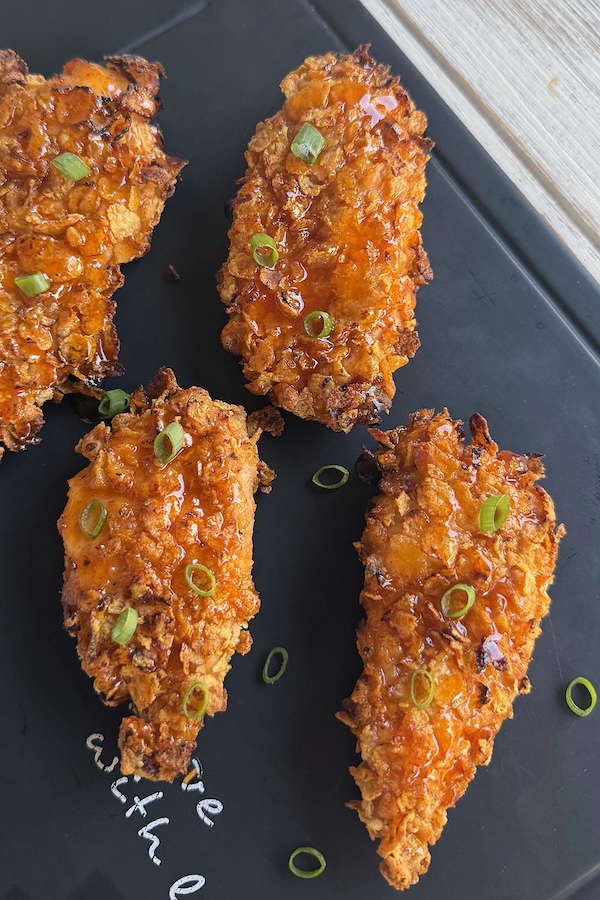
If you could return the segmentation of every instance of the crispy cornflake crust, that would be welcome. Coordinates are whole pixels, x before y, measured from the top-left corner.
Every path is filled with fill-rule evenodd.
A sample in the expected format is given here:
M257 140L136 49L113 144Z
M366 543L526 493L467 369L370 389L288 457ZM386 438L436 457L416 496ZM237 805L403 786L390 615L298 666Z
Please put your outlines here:
M279 113L259 124L246 153L248 167L233 205L229 256L218 277L219 291L231 317L221 336L225 349L241 356L248 389L303 418L320 421L336 431L348 432L355 423L373 425L390 406L395 390L392 373L407 363L419 347L414 311L416 289L432 276L419 233L422 217L418 207L425 190L424 168L433 142L422 136L427 121L386 66L374 63L364 46L351 54L310 57L280 84L287 100ZM327 141L313 166L299 160L290 152L290 144L305 120L315 126ZM276 241L280 256L274 268L258 267L250 251L251 237L264 232ZM327 311L335 324L328 339L311 339L303 329L304 317L313 310Z
M101 422L76 447L91 463L70 481L68 502L58 524L65 546L65 573L63 600L65 628L77 638L80 661L106 705L116 705L131 699L136 713L123 719L119 736L122 773L169 781L188 770L197 734L205 718L186 718L181 704L188 686L202 680L211 692L206 716L226 709L227 694L222 684L234 652L245 654L252 644L247 625L259 608L259 598L252 581L252 536L257 486L268 492L275 474L258 459L257 445L260 427L249 437L244 409L211 399L202 388L179 389L170 369L162 369L145 392L140 388L131 397L132 412L115 417L111 428ZM155 437L168 423L180 422L185 432L184 447L171 463L160 465L152 450ZM189 563L201 563L214 573L217 588L211 597L198 596L187 584L184 570ZM83 534L79 516L93 498L101 500L108 512L106 524L96 539ZM121 610L133 606L139 614L137 630L124 647L111 640L111 630Z
M111 296L123 283L120 265L144 254L149 248L151 235L185 161L164 155L160 130L150 122L161 106L157 96L163 66L134 56L106 57L106 67L76 59L66 64L62 73L48 80L28 73L27 65L12 50L2 50L0 60L0 457L5 447L16 452L39 442L38 431L43 423L42 404L73 389L94 388L104 377L122 372L117 360L119 345L112 319L116 308ZM50 162L65 151L77 154L92 170L91 175L75 182L61 174ZM29 299L14 285L15 276L41 271L51 285L47 291Z
M363 798L348 805L357 810L371 837L380 841L381 871L388 883L399 890L411 886L427 870L430 860L429 845L437 841L446 822L447 812L464 792L478 766L490 762L494 738L505 718L512 716L513 699L531 688L526 674L541 621L550 606L547 588L552 581L562 525L555 529L553 500L535 482L544 475L541 457L500 451L490 437L485 419L476 413L471 419L472 446L465 445L460 422L453 422L446 411L421 410L412 416L410 425L387 432L371 430L379 448L369 456L379 469L381 492L367 514L366 528L357 549L366 571L361 600L367 615L359 627L357 644L365 669L338 717L352 729L363 761L352 771ZM486 497L506 493L511 499L507 522L494 533L483 533L479 527L479 512ZM446 590L460 582L476 589L476 603L462 619L444 617L440 601ZM420 667L429 671L435 683L434 701L424 710L413 706L410 695L411 674Z

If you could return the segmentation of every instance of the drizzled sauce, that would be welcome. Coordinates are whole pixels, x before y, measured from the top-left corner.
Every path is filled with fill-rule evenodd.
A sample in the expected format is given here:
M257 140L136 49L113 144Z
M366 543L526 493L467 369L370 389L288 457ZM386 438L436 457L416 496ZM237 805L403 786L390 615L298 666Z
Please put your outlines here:
M371 126L373 127L386 117L386 113L396 108L398 104L394 97L390 95L379 95L372 98L369 93L365 93L358 103L365 114L371 117Z

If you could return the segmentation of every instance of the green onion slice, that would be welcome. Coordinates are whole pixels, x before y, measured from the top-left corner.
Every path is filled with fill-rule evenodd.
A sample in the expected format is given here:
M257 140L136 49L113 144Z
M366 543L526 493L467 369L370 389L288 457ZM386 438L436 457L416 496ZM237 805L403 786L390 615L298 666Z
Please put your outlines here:
M312 482L318 487L329 490L334 490L344 485L348 481L349 475L349 471L341 465L332 464L321 467L312 477ZM334 471L340 473L338 480L331 484L325 483L320 479L323 472Z
M273 684L284 674L289 657L289 655L286 649L282 647L274 647L269 653L263 666L262 675L263 681L267 684ZM268 673L271 661L275 655L281 656L281 662L279 668L275 674L271 676Z
M481 508L479 518L479 523L480 529L484 532L493 532L499 529L505 523L509 513L510 507L510 497L506 494L501 494L488 497L484 502Z
M323 339L329 336L333 328L333 321L329 314L323 311L313 311L306 316L304 320L304 330L309 337L319 339Z
M52 165L62 174L73 181L77 181L91 174L93 170L76 155L70 152L65 152L51 161Z
M299 878L313 878L319 876L324 870L326 866L326 862L324 857L317 849L310 847L299 847L291 853L288 864L290 871ZM295 859L301 854L306 854L315 858L318 863L318 867L311 870L300 869L295 864Z
M85 535L91 538L96 538L102 531L106 522L108 514L107 510L103 503L95 498L89 502L80 515L80 526ZM90 519L96 522L90 528Z
M22 275L15 277L14 282L19 289L29 298L33 297L48 290L51 285L42 272L38 272Z
M443 594L441 604L442 613L447 617L456 619L461 618L470 610L474 603L476 594L474 588L469 585L463 583L459 583L450 588ZM465 592L467 599L464 605L457 609L453 607L453 595L459 592Z
M120 613L113 626L111 633L111 639L115 642L122 645L126 645L133 635L136 629L138 620L138 614L136 610L128 606Z
M189 686L185 694L182 703L182 708L184 715L188 718L193 719L200 718L205 712L207 708L210 696L208 686L202 681L198 681ZM203 697L200 707L194 712L190 712L188 709L188 702L192 694L196 689L200 689L202 691Z
M573 713L581 717L587 716L594 708L597 701L597 694L595 688L589 680L583 677L577 677L568 685L565 696L567 704ZM590 698L590 702L588 706L584 708L578 706L572 698L572 689L577 685L581 685L588 691Z
M263 234L254 234L251 239L250 246L254 260L260 266L271 268L275 265L279 258L279 253L275 242L269 235Z
M216 588L216 579L212 571L202 564L188 564L185 569L185 578L188 585L196 594L204 597L208 597L212 595ZM193 580L193 573L196 571L200 571L207 577L209 586L208 589L202 589L195 584Z
M428 707L432 701L434 696L434 680L430 672L423 668L418 668L412 672L410 687L410 695L412 704L418 709L424 709ZM423 697L423 691L417 687L417 682L420 676L427 681L427 694ZM421 699L416 698L418 694Z
M291 152L300 160L311 165L315 163L316 160L326 143L325 139L319 131L311 124L305 121L290 145Z
M105 419L111 419L118 414L127 411L130 401L130 395L119 388L117 389L106 391L103 395L98 408L98 414Z
M179 422L172 422L163 429L156 437L153 444L155 457L162 463L167 463L173 460L183 447L184 439L184 432L183 428Z

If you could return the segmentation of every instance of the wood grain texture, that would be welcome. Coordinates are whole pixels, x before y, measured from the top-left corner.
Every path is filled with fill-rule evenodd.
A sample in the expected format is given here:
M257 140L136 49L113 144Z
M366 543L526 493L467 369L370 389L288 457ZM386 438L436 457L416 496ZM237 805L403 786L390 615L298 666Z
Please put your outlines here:
M417 0L361 0L380 23L587 270L600 283L600 4L595 0L559 0L553 4L538 0L432 0L425 4Z

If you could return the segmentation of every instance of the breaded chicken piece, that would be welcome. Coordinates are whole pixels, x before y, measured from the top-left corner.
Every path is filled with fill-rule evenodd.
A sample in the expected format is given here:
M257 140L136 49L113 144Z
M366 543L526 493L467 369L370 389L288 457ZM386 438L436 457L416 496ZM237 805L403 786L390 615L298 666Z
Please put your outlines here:
M542 619L549 609L548 586L551 582L563 525L556 528L553 501L535 482L544 475L540 456L500 451L491 439L485 419L476 413L471 419L472 446L465 446L459 422L452 422L447 412L419 411L411 417L411 424L388 432L371 430L380 447L370 456L380 470L380 493L368 512L364 534L357 547L366 572L361 599L367 618L359 625L357 646L365 667L339 718L353 730L363 760L352 772L363 798L352 803L373 839L379 839L380 870L388 882L397 889L409 888L427 870L430 860L428 845L437 841L446 822L447 812L464 792L478 765L489 763L495 736L505 718L511 717L514 697L531 689L526 673ZM508 519L495 531L483 532L479 524L480 511L485 499L505 494L510 500ZM473 606L461 616L468 596L460 588L443 601L444 593L459 583L475 590ZM426 705L432 687L433 699Z
M114 417L111 429L101 422L76 447L91 463L70 481L68 502L58 524L65 546L64 618L67 631L77 637L80 662L106 705L116 705L130 699L136 712L123 720L119 737L122 773L169 781L187 769L204 716L189 718L200 710L207 688L207 716L226 709L227 694L222 684L234 652L245 654L252 644L247 624L259 609L259 598L252 582L252 537L255 507L253 496L258 484L268 491L274 474L260 462L256 446L260 428L249 439L244 409L211 399L203 388L179 389L171 370L162 369L145 393L141 388L132 395L132 413ZM171 462L159 463L152 446L158 433L173 422L180 423L185 435L183 447ZM127 644L116 643L112 631L120 614L129 607L137 612L137 627ZM215 578L214 592L206 597L195 592L188 579L202 591L210 592L210 574L201 568L187 570L188 565L206 567ZM98 536L90 538L100 517L99 500L108 514ZM193 689L186 702L186 692L198 681L204 684ZM83 513L93 500L96 507Z
M304 418L320 421L336 431L348 432L354 424L377 423L379 412L388 410L395 392L393 372L407 363L419 347L414 311L416 289L432 276L419 234L422 217L418 207L425 193L424 167L433 143L422 136L427 121L386 66L376 65L363 46L352 54L311 57L280 83L286 100L282 110L258 126L245 155L248 167L233 205L229 256L218 277L219 291L231 318L222 333L223 347L242 357L249 390ZM315 127L326 141L313 165L296 157L289 148L305 122ZM275 242L279 257L271 267L256 263L249 245L254 234L266 234ZM332 319L331 333L315 338L305 331L305 316L323 311ZM327 330L317 315L307 326L313 335Z
M11 50L0 51L0 457L5 447L16 452L38 441L43 418L40 407L50 398L60 399L75 379L89 386L121 371L117 358L119 346L112 320L116 308L111 296L124 283L119 265L143 255L184 162L164 155L161 134L151 120L161 106L157 94L162 67L136 56L106 57L106 67L76 59L66 64L62 74L49 79L29 74L26 64ZM80 158L92 172L75 181L58 170L52 161L68 152ZM16 277L39 272L43 277L40 293L29 298L15 283Z

